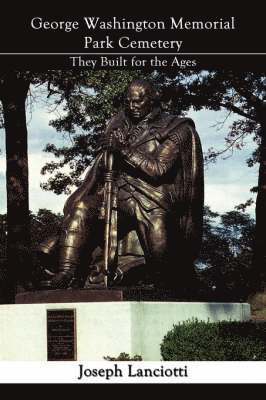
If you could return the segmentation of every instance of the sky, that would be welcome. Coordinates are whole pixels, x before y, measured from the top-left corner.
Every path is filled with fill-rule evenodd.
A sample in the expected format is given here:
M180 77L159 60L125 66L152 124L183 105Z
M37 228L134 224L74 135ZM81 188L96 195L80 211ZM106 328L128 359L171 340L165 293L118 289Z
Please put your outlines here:
M46 181L49 176L41 176L40 171L46 162L56 159L51 155L43 152L43 149L48 142L59 146L68 144L70 139L68 135L57 131L49 125L49 121L55 117L55 112L48 112L47 106L44 103L43 99L39 99L35 102L33 110L27 109L28 135L29 163L29 193L30 209L34 212L41 208L51 209L54 212L62 212L64 204L68 196L64 195L57 195L51 192L44 191L40 187L40 183ZM250 192L250 188L257 185L258 173L258 167L249 168L246 163L246 159L250 156L254 148L254 144L251 137L246 140L246 145L244 149L240 151L235 151L233 155L226 159L220 158L217 163L208 165L205 169L205 204L211 207L212 210L221 213L233 210L236 205L243 203L253 195ZM202 143L204 153L211 147L221 150L224 146L224 138L234 117L229 118L220 130L216 125L216 123L225 119L226 113L206 110L196 111L191 111L186 115L191 117L194 121ZM5 131L0 129L0 214L6 213L6 188L5 173L6 169L5 150ZM246 210L254 217L254 205Z

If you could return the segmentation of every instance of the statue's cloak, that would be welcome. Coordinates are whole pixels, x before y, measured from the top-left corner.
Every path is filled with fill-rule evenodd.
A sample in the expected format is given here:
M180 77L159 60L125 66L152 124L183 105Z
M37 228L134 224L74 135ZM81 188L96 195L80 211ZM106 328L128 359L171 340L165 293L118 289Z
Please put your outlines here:
M176 141L179 147L180 159L181 159L182 177L178 174L174 183L176 196L176 200L173 211L175 216L176 236L177 244L176 248L180 250L180 237L181 239L181 245L191 262L195 260L199 252L202 238L203 212L204 193L203 168L203 161L202 150L200 140L193 121L188 118L181 118L169 115L161 120L155 121L151 127L155 137L161 142L174 135ZM100 176L99 167L104 153L99 152L92 167L90 167L81 185L67 200L64 209L65 216L81 202L89 202L94 197L89 195L94 192ZM132 254L132 243L134 243L134 251L139 258L143 253L135 232L132 232L124 238L118 243L119 255L125 257ZM109 124L109 129L124 122L124 116L120 113L111 120ZM186 130L186 135L183 134L184 130L179 129L183 124L187 124L190 129Z

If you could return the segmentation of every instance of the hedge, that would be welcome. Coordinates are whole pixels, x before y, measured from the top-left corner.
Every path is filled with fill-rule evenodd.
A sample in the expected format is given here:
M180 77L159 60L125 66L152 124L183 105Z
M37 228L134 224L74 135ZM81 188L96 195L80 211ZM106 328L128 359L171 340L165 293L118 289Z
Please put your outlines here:
M168 361L186 360L187 361L266 361L266 323L242 322L229 321L213 322L207 322L194 319L173 326L173 329L166 334L161 345L161 353L163 360Z
M142 357L139 355L130 356L128 353L123 353L125 352L121 353L116 357L108 356L102 357L107 361L142 361Z

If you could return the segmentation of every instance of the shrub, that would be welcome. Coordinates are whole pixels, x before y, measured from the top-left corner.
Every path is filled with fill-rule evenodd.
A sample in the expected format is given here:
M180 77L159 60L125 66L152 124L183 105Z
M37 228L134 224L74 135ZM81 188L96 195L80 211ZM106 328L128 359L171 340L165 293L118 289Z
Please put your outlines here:
M126 353L121 353L116 357L106 356L105 355L104 360L111 361L142 361L142 357L139 355L135 355L132 357L130 357L130 355Z
M266 323L242 322L233 322L223 321L214 323L195 320L189 320L174 326L173 329L166 334L161 345L161 353L163 360L168 361L186 360L187 361L266 361Z

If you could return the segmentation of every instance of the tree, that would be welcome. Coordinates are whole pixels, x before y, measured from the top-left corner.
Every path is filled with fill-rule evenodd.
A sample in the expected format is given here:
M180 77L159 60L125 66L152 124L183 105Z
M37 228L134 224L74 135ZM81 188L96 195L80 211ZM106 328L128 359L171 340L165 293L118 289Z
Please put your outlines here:
M32 253L40 243L44 240L52 236L57 235L60 226L64 215L58 213L56 214L50 210L44 209L39 209L37 213L30 213L30 225L31 239L32 237L31 244Z
M255 230L255 221L246 213L234 210L220 215L211 211L209 207L205 207L203 233L203 243L198 262L198 272L200 280L204 283L205 287L215 287L215 295L224 299L231 300L229 299L241 300L246 299L251 290L251 281L250 276L252 272L252 265L253 245Z
M15 288L15 283L18 279L23 280L29 278L30 267L29 244L30 246L29 227L29 208L28 185L28 165L27 142L27 129L26 122L25 103L30 83L26 76L14 71L0 75L0 97L3 107L4 124L6 135L6 147L7 169L6 175L7 189L7 229L8 233L7 246L7 255L9 262L9 267L7 271L5 286L8 295L7 302L14 302Z
M196 110L205 107L211 110L216 110L225 109L230 113L236 114L239 118L233 123L229 132L226 138L226 147L221 151L210 150L206 158L208 160L215 160L220 155L229 150L240 149L244 147L244 140L246 136L253 134L254 140L258 145L257 149L247 161L249 166L253 166L257 161L259 164L259 170L258 187L252 190L257 191L256 210L256 230L254 250L254 271L253 276L257 276L257 281L253 283L257 288L264 287L266 280L266 243L265 226L266 204L266 90L266 76L265 72L244 72L236 71L220 70L207 72L203 71L188 80L186 87L187 92L191 99L191 104ZM249 199L247 205L251 203Z
M27 279L32 280L36 275L39 263L38 254L37 249L41 242L46 239L58 234L58 231L64 215L52 213L52 211L45 209L39 209L37 213L30 212L29 218L30 224L30 235L31 239L29 247L29 250L32 256L33 271L35 272ZM8 269L7 264L7 221L6 214L0 216L0 303L4 303L8 295L9 288L6 285Z

